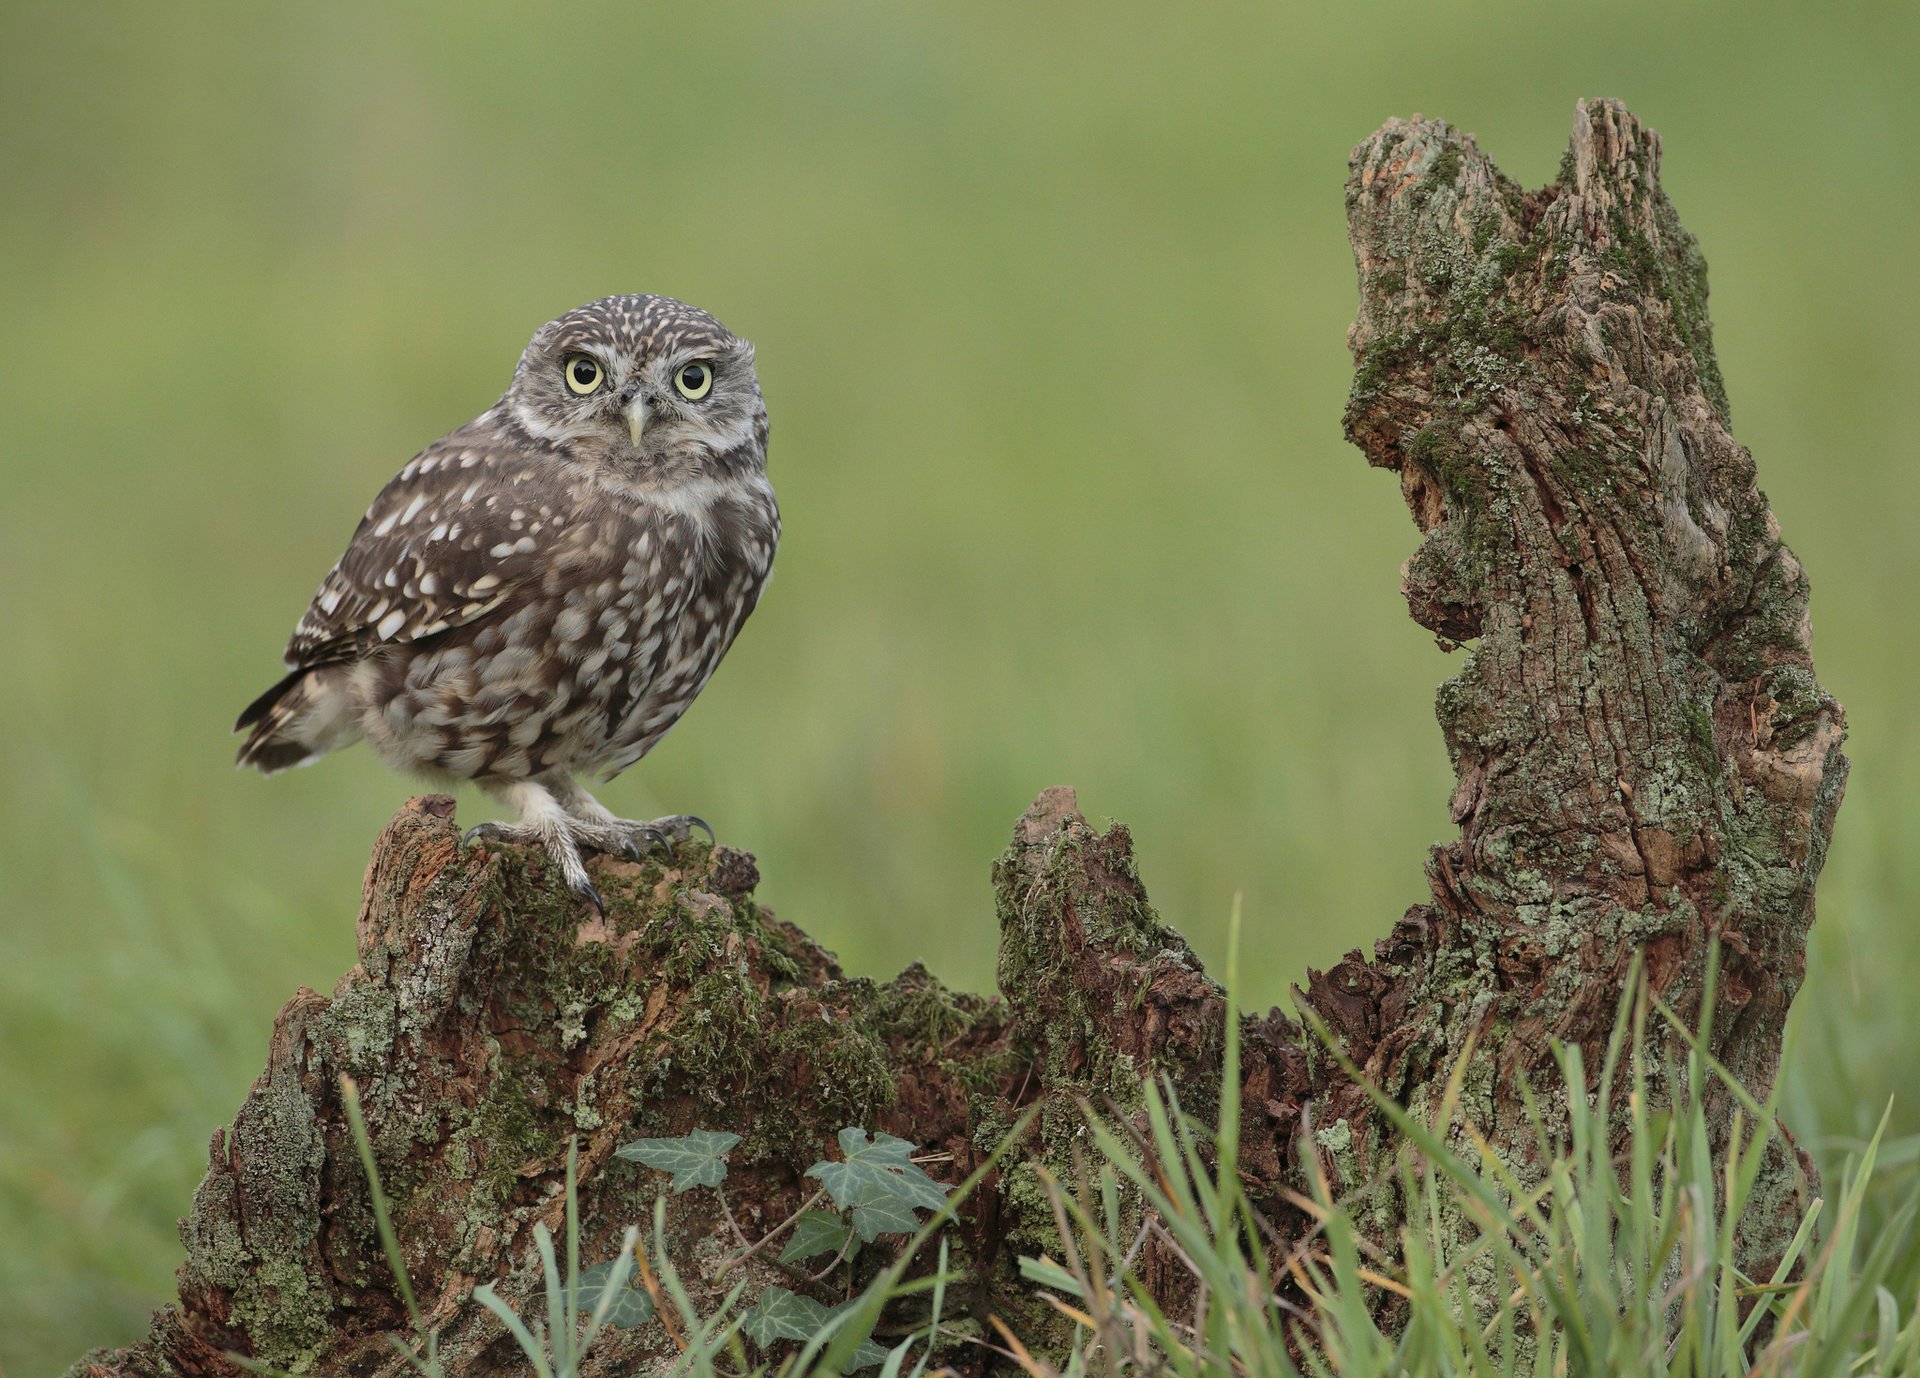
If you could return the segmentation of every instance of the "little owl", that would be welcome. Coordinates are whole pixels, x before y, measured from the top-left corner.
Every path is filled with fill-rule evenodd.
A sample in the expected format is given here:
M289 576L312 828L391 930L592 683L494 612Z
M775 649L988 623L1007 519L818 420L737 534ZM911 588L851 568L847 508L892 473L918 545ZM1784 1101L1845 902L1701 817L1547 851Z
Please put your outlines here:
M283 658L290 672L243 711L234 730L250 730L237 760L271 775L363 738L392 766L444 779L471 780L518 812L517 824L482 824L467 836L539 843L574 895L605 911L582 861L581 848L641 856L642 844L670 845L704 823L685 815L642 823L616 818L574 781L580 772L614 776L646 754L696 698L757 602L770 572L781 525L765 467L768 423L749 345L703 311L661 296L607 297L561 316L533 334L504 396L478 418L426 447L381 491L295 629Z

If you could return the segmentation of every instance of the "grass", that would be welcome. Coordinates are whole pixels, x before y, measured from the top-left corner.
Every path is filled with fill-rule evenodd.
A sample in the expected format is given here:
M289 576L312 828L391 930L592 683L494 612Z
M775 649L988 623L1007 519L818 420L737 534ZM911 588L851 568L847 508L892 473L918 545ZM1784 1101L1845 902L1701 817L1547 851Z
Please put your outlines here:
M1764 1277L1742 1271L1738 1232L1775 1133L1777 1104L1756 1102L1649 992L1634 972L1592 1090L1578 1047L1557 1047L1558 1085L1522 1088L1536 1134L1525 1161L1506 1159L1458 1110L1458 1074L1428 1120L1369 1088L1402 1142L1393 1168L1349 1200L1335 1200L1309 1149L1302 1154L1310 1195L1293 1197L1311 1228L1289 1241L1246 1193L1239 1175L1239 1023L1231 976L1219 1123L1212 1126L1184 1114L1170 1086L1147 1083L1144 1127L1087 1110L1094 1162L1081 1161L1076 1191L1041 1170L1059 1229L1052 1254L1020 1259L1022 1275L1072 1328L1065 1343L1033 1344L992 1315L993 1340L945 1324L950 1273L944 1240L932 1272L908 1281L910 1266L1007 1151L1024 1140L1024 1120L855 1297L812 1334L791 1330L748 1351L744 1282L706 1313L683 1286L666 1243L666 1196L655 1201L649 1252L629 1225L601 1292L583 1298L573 1148L568 1151L565 1271L545 1226L535 1226L547 1319L529 1322L485 1284L472 1297L502 1320L538 1378L573 1378L637 1268L676 1347L670 1378L795 1378L857 1370L916 1377L979 1346L1033 1378L1297 1378L1481 1378L1574 1373L1642 1378L1920 1374L1920 1296L1911 1240L1920 1189L1906 1190L1893 1219L1871 1234L1864 1227L1885 1125L1843 1170L1831 1197L1809 1200L1791 1241ZM387 1259L411 1319L412 1338L391 1340L417 1374L439 1378L438 1342L415 1303L352 1085L345 1097ZM1684 1069L1648 1065L1648 1020L1669 1020L1691 1048ZM868 1341L883 1312L914 1306L920 1319L886 1352ZM1379 1192L1395 1192L1405 1221L1390 1239L1364 1223ZM1709 1098L1733 1106L1723 1144L1705 1109ZM1149 1287L1142 1246L1171 1261ZM1545 1129L1550 1102L1567 1107L1564 1137ZM1657 1103L1650 1086L1674 1088Z
M1244 1193L1236 1169L1236 1079L1226 1080L1218 1129L1185 1117L1169 1091L1151 1088L1148 1139L1137 1144L1096 1119L1090 1125L1102 1159L1097 1186L1053 1193L1061 1223L1061 1259L1025 1260L1026 1276L1053 1289L1056 1307L1075 1321L1077 1342L1064 1365L1016 1349L1028 1374L1312 1375L1316 1378L1538 1374L1740 1376L1920 1373L1920 1315L1912 1236L1920 1191L1908 1188L1884 1229L1865 1230L1881 1134L1841 1171L1830 1198L1812 1200L1786 1253L1766 1277L1747 1276L1739 1265L1735 1237L1773 1133L1775 1105L1758 1103L1695 1048L1682 1075L1646 1065L1644 1033L1650 1001L1630 990L1592 1094L1578 1048L1559 1048L1560 1085L1531 1089L1529 1103L1565 1097L1571 1128L1563 1140L1548 1134L1536 1113L1532 1162L1510 1164L1474 1126L1455 1119L1456 1084L1431 1123L1415 1118L1382 1092L1374 1100L1403 1137L1399 1159L1377 1190L1396 1191L1410 1220L1389 1240L1360 1223L1360 1202L1335 1200L1307 1158L1312 1194L1297 1201L1316 1225L1275 1264L1277 1234ZM1115 1191L1131 1189L1145 1208L1141 1237L1154 1236L1188 1273L1191 1310L1166 1311L1129 1261L1139 1253L1113 1226ZM1703 1101L1717 1085L1735 1102L1728 1148L1717 1156ZM1654 1108L1649 1084L1677 1087L1673 1102Z
M1894 1091L1896 1137L1920 1130L1904 995L1920 977L1920 855L1907 845L1920 793L1911 589L1920 584L1920 453L1903 402L1920 364L1920 283L1901 268L1920 208L1920 167L1881 142L1915 113L1912 6L1755 12L1726 0L1588 12L1491 0L1456 7L1229 5L1207 19L1138 0L1092 9L855 3L690 14L591 2L552 15L514 6L69 6L22 0L0 7L0 417L0 699L8 788L0 794L0 1365L30 1375L141 1331L180 1258L174 1224L261 1059L274 1010L302 984L325 991L347 965L366 848L409 787L359 751L272 782L232 774L227 724L273 674L279 645L371 494L416 448L491 402L534 325L603 291L656 288L705 304L759 343L788 535L766 603L686 723L607 797L629 814L695 810L761 859L765 898L869 975L921 959L959 985L989 986L994 939L986 866L1038 788L1075 782L1090 813L1129 821L1161 912L1217 962L1227 897L1248 895L1248 1000L1278 1002L1301 973L1379 935L1423 890L1423 849L1451 829L1432 689L1453 667L1406 618L1394 574L1415 540L1393 485L1339 441L1354 293L1339 196L1346 151L1390 113L1444 113L1529 184L1552 177L1579 94L1619 94L1665 136L1665 179L1713 266L1715 336L1741 436L1813 581L1821 677L1849 707L1857 767L1827 873L1787 1118L1833 1164L1867 1140Z

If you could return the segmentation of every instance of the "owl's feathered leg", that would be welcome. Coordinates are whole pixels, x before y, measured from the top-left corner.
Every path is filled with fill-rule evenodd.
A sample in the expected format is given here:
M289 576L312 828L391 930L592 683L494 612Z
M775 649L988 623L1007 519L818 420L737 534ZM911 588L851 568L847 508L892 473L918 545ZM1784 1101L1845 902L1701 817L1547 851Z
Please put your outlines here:
M646 850L658 846L671 855L675 845L688 839L696 828L706 833L710 842L716 840L712 828L704 820L692 815L678 815L647 821L621 819L613 814L570 778L563 777L553 783L554 795L576 824L572 834L580 845L595 850L640 860Z
M548 786L532 780L489 786L487 790L519 813L518 822L511 824L495 822L483 823L469 830L463 840L539 844L574 896L592 905L603 918L606 912L604 901L589 878L579 849L581 828Z

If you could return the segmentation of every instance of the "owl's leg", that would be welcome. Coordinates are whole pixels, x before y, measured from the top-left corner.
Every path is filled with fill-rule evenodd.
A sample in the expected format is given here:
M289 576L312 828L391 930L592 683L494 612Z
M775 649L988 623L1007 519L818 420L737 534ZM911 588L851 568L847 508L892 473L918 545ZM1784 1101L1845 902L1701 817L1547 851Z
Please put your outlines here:
M604 901L589 878L579 848L580 826L547 785L531 780L488 786L488 791L518 812L518 822L511 824L492 822L480 824L467 832L463 842L480 841L535 844L541 847L574 896L590 904L604 917L606 912Z
M657 846L671 855L676 844L688 840L695 828L706 832L710 842L715 841L713 830L704 820L692 815L678 815L649 821L625 820L614 815L569 777L559 777L552 786L556 798L575 822L574 837L583 847L640 860L647 850Z

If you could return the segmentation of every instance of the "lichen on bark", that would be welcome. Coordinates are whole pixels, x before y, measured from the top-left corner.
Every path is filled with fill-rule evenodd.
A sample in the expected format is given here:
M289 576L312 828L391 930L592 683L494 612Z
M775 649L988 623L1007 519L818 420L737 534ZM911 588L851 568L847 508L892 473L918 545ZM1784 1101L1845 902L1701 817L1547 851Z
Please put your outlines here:
M1434 851L1429 868L1434 899L1414 916L1423 937L1387 964L1414 1020L1366 1048L1390 1083L1422 1085L1476 1038L1464 1112L1523 1167L1533 1138L1512 1079L1542 1073L1550 1039L1600 1049L1630 961L1644 960L1651 989L1689 1019L1699 1014L1709 947L1723 953L1713 1052L1760 1096L1773 1085L1786 1009L1801 981L1814 887L1846 775L1843 713L1812 677L1805 582L1757 488L1751 455L1734 441L1707 314L1705 261L1659 185L1660 140L1615 102L1581 103L1568 156L1554 185L1523 194L1464 136L1440 121L1393 122L1354 153L1347 206L1363 293L1351 340L1360 368L1347 414L1348 434L1374 464L1397 471L1423 541L1404 574L1412 615L1449 642L1472 642L1463 667L1439 692L1439 719L1458 778L1452 809L1462 837ZM1746 1242L1756 1262L1782 1243L1778 1220L1750 1220ZM1770 1165L1776 1199L1791 1202L1797 1165L1783 1152Z

